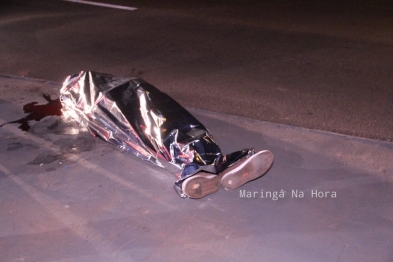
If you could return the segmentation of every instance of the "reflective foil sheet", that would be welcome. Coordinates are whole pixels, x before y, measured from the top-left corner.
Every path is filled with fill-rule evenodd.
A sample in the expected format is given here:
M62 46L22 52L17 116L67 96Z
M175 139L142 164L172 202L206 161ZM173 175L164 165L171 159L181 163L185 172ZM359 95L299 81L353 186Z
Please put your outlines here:
M194 163L201 165L210 165L221 153L220 148L213 140L211 135L205 127L185 109L170 97L156 88L141 79L133 78L115 77L111 75L91 72L81 72L80 74L69 76L64 83L60 93L60 97L65 113L71 115L82 123L94 134L130 153L159 166L164 167L164 162L169 162L181 172L187 164Z
M99 137L123 150L151 163L164 168L177 175L178 180L175 184L175 188L180 195L185 196L181 191L181 183L188 177L202 170L216 174L229 166L252 151L244 150L223 156L219 147L214 141L212 136L205 126L194 117L183 107L170 97L142 79L125 77L115 77L114 75L83 71L78 74L68 76L60 91L60 100L63 106L63 115L70 116L78 121L94 135Z

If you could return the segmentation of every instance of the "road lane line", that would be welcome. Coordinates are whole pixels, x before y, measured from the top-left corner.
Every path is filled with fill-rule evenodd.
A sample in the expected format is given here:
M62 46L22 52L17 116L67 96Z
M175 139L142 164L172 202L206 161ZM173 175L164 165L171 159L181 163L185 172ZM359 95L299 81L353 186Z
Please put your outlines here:
M94 228L94 223L91 223L91 220L78 215L72 212L68 209L65 209L63 203L42 192L38 189L24 181L10 170L1 164L0 165L0 172L4 173L5 175L15 183L34 200L52 216L64 227L70 230L79 237L82 241L84 240L90 244L94 249L94 255L99 255L105 261L133 261L129 254L123 252L114 246L112 241L104 234ZM50 232L50 228L46 230ZM118 259L114 258L115 255Z
M134 7L132 7L117 5L102 3L89 1L79 0L62 0L65 1L77 3L92 5L104 7L119 9L133 11L138 9Z
M104 176L130 190L142 195L148 199L154 200L157 204L165 206L169 210L174 210L173 206L166 203L162 200L155 200L155 194L138 187L138 186L127 179L120 176L92 162L77 155L71 154L67 156L68 159L77 163L87 170ZM28 132L22 131L17 127L11 124L9 125L5 125L1 128L8 132L31 141L55 153L59 153L60 149L59 147L54 145L53 142L48 141L40 137L34 135ZM0 123L7 123L2 119L0 118ZM2 169L2 164L0 161L0 172Z

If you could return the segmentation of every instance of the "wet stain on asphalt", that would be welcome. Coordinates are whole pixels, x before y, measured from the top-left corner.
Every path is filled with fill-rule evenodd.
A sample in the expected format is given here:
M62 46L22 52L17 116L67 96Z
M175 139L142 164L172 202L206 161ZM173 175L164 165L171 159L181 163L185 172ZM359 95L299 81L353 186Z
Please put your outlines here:
M40 147L30 144L24 144L19 142L15 142L13 143L9 143L6 150L8 151L12 151L24 148L25 149L37 149Z
M7 149L5 150L10 151L17 150L24 147L25 146L21 143L17 142L13 143L9 143Z
M95 140L84 137L78 137L74 139L66 138L59 139L52 144L61 150L58 154L42 153L36 156L35 159L27 163L29 165L40 165L49 164L57 160L61 162L66 161L67 155L72 154L78 154L82 152L91 151L95 146ZM51 171L55 170L55 167L51 167L46 171ZM14 147L20 147L20 145L15 145L18 143L15 143Z
M84 137L78 137L75 139L60 139L56 141L52 144L59 147L61 152L67 154L77 154L81 152L91 151L94 148L95 144L95 140Z
M30 114L20 119L6 123L0 126L0 127L7 124L16 123L20 124L19 128L24 131L29 131L30 127L29 121L36 120L34 121L39 121L47 116L61 116L61 110L62 106L59 98L54 100L51 99L49 94L43 94L43 98L49 103L42 105L37 105L37 102L31 102L23 106L23 111Z
M35 165L48 164L60 159L60 160L64 158L60 155L43 154L39 154L36 158L28 163L30 165Z

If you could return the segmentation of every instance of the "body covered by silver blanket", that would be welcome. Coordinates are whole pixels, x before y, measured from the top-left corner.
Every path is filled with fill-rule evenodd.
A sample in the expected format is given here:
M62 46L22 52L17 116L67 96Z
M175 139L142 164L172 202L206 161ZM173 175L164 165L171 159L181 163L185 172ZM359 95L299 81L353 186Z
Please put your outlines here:
M175 187L179 194L183 196L180 184L182 180L202 170L217 174L242 157L253 152L249 150L238 151L229 155L223 156L219 147L214 141L210 133L205 126L201 123L183 107L170 97L142 79L125 77L115 77L114 75L83 71L78 74L67 77L60 91L60 100L63 106L63 114L72 116L90 130L93 135L97 135L114 145L141 158L166 169L179 177Z

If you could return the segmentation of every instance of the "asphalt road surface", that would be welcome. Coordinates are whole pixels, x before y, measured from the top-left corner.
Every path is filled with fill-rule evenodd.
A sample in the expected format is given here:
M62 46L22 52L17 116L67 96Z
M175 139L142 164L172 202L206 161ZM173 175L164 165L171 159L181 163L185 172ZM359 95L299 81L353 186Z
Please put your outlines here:
M324 3L317 1L144 1L107 0L108 4L136 7L134 11L56 0L3 0L0 4L0 73L62 82L67 75L83 70L90 70L122 76L139 76L171 95L183 105L262 120L388 141L393 141L393 5L391 1L331 1Z

